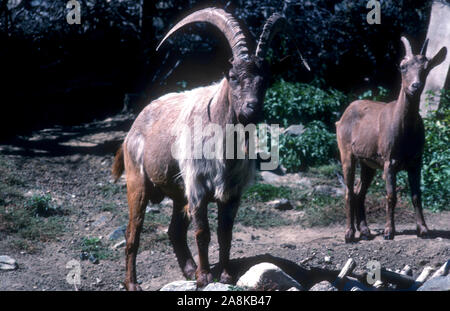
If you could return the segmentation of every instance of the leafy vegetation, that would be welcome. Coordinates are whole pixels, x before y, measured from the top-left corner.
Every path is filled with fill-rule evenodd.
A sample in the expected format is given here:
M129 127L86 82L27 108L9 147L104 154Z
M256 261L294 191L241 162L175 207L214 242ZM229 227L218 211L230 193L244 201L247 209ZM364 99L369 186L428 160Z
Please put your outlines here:
M310 166L320 165L329 163L336 153L337 150L336 135L328 131L325 126L321 121L312 121L307 127L304 133L300 136L280 135L280 159L281 163L289 172L293 172L305 169Z
M267 90L265 99L264 112L265 118L268 123L277 123L284 127L294 124L301 123L305 125L314 120L322 121L329 128L333 127L339 116L339 112L342 107L347 104L348 98L342 93L333 89L326 91L309 84L287 82L282 79Z
M113 255L112 251L103 243L102 242L99 238L95 237L87 238L89 237L83 237L82 241L81 242L81 252L84 252L89 254L93 256L98 259L102 260L111 258Z
M8 207L0 206L0 218L2 225L0 226L0 230L8 234L15 233L20 237L28 240L45 242L56 238L64 232L64 227L63 218L60 216L51 216L46 218L38 217L35 211L29 208L18 207L14 206Z
M247 201L254 202L266 202L277 198L281 198L289 196L291 192L289 188L285 187L277 187L272 185L266 184L262 184L258 183L249 187L244 193L242 199Z
M441 210L443 209L450 210L450 90L443 90L441 93L441 104L440 109L427 115L424 119L425 133L425 146L423 158L422 181L423 201L425 206L435 210Z

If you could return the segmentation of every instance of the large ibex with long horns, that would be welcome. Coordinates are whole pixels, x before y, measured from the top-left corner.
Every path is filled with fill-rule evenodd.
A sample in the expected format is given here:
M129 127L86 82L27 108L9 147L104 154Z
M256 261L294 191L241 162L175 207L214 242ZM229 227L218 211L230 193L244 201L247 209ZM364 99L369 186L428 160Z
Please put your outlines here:
M431 59L426 57L427 39L418 55L414 55L410 44L406 37L401 38L405 48L406 54L400 65L402 82L398 99L389 103L378 102L367 100L359 100L351 103L344 113L340 121L336 123L338 144L346 187L346 193L347 229L345 235L345 242L351 242L355 240L355 220L362 239L370 239L371 235L366 220L364 204L366 194L377 168L383 170L383 176L386 182L386 223L384 233L385 239L393 239L395 234L394 217L394 210L396 203L396 176L399 171L406 170L408 174L412 200L416 215L417 235L421 237L428 235L428 229L423 216L421 198L420 180L422 163L422 155L425 141L423 121L419 113L420 96L423 90L427 76L432 69L444 61L447 53L445 46ZM357 160L361 167L361 179L354 191L355 166Z
M208 202L216 202L218 206L218 228L220 281L227 283L233 281L228 270L233 225L243 189L251 177L255 166L252 159L226 159L226 157L213 159L181 157L174 157L172 151L174 146L190 146L191 137L182 131L187 127L192 128L199 119L202 126L212 123L217 124L223 129L228 125L255 123L261 121L263 104L268 80L268 67L264 58L271 41L275 34L285 28L286 20L279 14L272 15L266 22L259 40L255 54L249 53L247 40L237 22L231 15L219 8L207 8L190 14L175 25L164 38L158 47L166 41L171 35L184 26L196 22L206 22L215 26L223 33L231 49L232 57L229 70L221 81L206 87L201 87L182 93L171 93L153 101L139 114L116 156L113 166L113 175L117 181L125 168L129 209L129 221L126 233L126 276L125 285L128 290L140 290L136 277L136 259L146 206L149 200L154 203L160 203L165 196L173 200L173 213L168 232L179 264L185 277L189 279L196 278L199 287L203 287L213 280L208 259L208 248L210 240L210 232L207 215ZM199 262L197 266L188 247L186 235L191 217L194 223Z

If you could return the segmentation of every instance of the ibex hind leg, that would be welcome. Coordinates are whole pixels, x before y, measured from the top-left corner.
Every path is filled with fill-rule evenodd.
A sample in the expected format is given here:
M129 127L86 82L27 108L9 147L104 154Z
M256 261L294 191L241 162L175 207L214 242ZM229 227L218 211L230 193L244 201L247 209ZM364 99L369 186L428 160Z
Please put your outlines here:
M363 163L360 163L361 167L361 177L355 192L356 198L356 220L357 228L360 232L360 239L365 240L369 240L373 238L368 227L366 218L365 203L366 194L369 187L375 175L376 170L368 166Z
M126 232L126 274L125 285L128 290L141 290L137 282L136 271L136 260L139 244L140 234L142 230L145 215L145 211L153 185L141 174L140 170L135 168L133 164L125 160L127 176L127 196L129 208L129 220Z
M195 274L197 267L187 244L187 231L190 223L190 219L188 213L188 206L186 200L173 200L173 209L171 221L168 232L170 240L177 258L177 260L185 278L190 279L195 279Z
M355 242L355 224L354 226L355 218L355 198L354 189L355 167L355 160L351 153L345 151L340 148L341 154L341 158L344 180L346 188L345 199L346 219L346 223L345 242L348 243Z

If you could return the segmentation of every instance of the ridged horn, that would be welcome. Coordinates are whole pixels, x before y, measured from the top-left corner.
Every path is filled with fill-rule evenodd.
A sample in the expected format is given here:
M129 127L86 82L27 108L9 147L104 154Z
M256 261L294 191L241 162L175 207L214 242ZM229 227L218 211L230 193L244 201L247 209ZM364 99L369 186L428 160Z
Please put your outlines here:
M276 34L282 31L286 31L291 37L291 39L295 41L295 37L292 32L288 24L286 19L279 13L273 13L267 20L264 26L258 42L256 50L255 55L260 58L264 58L271 43ZM305 67L310 70L309 64L305 61L296 44L295 45L298 53Z
M424 43L420 52L420 55L426 56L427 49L429 41L429 39L426 39Z
M203 22L211 24L219 29L225 36L231 48L234 59L244 59L248 58L248 50L245 36L236 19L230 14L219 8L207 8L194 12L183 19L174 26L171 29L161 41L156 49L157 51L165 41L175 32L186 25L198 22Z
M412 49L409 41L406 37L402 36L401 39L401 40L403 43L405 48L406 56L409 57L413 56Z

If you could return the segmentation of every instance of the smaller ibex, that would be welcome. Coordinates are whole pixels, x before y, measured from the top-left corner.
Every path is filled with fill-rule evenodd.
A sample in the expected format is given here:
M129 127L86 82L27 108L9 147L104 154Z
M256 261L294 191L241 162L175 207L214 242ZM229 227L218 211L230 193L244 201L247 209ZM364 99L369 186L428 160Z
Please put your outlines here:
M399 96L397 100L389 103L378 102L367 100L359 100L351 103L344 113L340 121L336 123L338 143L346 188L346 228L345 239L347 243L355 240L355 216L357 228L360 232L360 239L370 239L371 235L366 220L364 204L366 193L377 169L383 169L383 177L386 181L387 201L387 212L384 239L393 239L395 234L394 217L394 208L396 204L396 173L402 170L407 170L411 192L412 202L415 208L417 228L417 235L422 238L429 232L423 216L421 198L420 180L424 142L424 128L422 119L419 113L420 96L423 90L427 76L432 69L444 61L447 51L444 46L431 60L425 56L428 43L426 39L419 55L414 55L410 44L406 37L401 37L407 54L400 64L402 82ZM361 168L361 176L360 181L354 191L355 167L355 161L359 161Z

